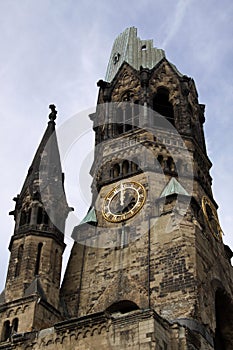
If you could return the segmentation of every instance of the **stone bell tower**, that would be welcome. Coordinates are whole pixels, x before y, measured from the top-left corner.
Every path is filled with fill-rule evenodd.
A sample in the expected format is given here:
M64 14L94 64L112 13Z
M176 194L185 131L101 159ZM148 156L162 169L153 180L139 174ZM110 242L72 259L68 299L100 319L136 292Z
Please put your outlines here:
M211 163L207 155L203 129L205 106L198 102L198 96L194 80L180 73L166 58L164 51L153 47L152 41L138 39L136 28L129 28L118 37L114 43L105 79L98 82L99 94L96 112L91 117L96 137L95 157L91 172L93 179L92 187L93 197L91 208L82 223L74 229L73 236L75 242L62 286L62 295L69 317L80 317L106 311L113 315L150 310L169 323L171 328L179 328L179 342L183 344L182 349L232 349L233 312L233 276L231 263L232 251L222 242L222 233L217 214L217 207L211 188L212 180L210 174ZM148 337L147 342L155 342L160 349L171 348L172 341L163 337L156 332ZM132 331L130 344L136 348L140 342L140 336Z

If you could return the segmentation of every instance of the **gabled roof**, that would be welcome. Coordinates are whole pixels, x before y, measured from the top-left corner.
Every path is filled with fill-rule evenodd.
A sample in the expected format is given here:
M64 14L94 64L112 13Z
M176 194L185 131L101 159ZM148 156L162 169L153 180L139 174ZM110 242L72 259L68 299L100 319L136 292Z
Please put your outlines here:
M184 195L189 196L188 192L184 189L182 185L175 179L177 178L172 177L169 182L165 187L160 196L160 198L166 197L173 194Z

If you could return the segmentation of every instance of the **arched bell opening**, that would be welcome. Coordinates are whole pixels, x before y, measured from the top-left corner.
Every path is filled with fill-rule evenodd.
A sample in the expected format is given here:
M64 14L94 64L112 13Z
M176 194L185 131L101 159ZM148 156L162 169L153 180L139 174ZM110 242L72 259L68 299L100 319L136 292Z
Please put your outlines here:
M233 301L226 292L222 289L218 289L215 296L215 305L216 325L214 343L214 350L229 350L233 349Z
M153 99L153 110L163 116L173 125L174 125L174 112L172 103L169 100L169 92L166 88L162 87L159 87ZM155 120L155 125L158 125L163 124L162 121L157 120L156 122Z
M114 313L118 312L123 314L137 310L139 310L140 309L138 305L135 303L129 300L121 300L121 301L114 303L107 308L106 311L110 313Z

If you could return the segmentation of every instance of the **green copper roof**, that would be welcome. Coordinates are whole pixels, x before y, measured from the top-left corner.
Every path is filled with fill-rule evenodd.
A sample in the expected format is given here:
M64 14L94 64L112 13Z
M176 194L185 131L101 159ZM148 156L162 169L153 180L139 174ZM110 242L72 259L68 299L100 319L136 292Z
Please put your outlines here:
M153 40L141 40L137 35L137 28L133 27L128 28L115 39L111 53L106 75L105 80L111 82L114 77L122 64L125 61L138 71L142 65L144 69L145 68L152 69L159 61L165 57L165 53L164 50L153 47Z
M95 214L95 209L96 208L92 207L84 218L80 223L79 225L81 225L85 223L97 223L96 212Z
M179 194L189 196L188 192L184 189L182 185L175 179L177 178L172 177L169 182L165 187L160 196L160 198L168 196L174 194Z

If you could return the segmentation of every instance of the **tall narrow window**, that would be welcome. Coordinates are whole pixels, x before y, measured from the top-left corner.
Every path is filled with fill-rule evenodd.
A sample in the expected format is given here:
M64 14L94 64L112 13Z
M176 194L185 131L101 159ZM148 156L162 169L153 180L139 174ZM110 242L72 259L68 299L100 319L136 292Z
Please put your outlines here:
M139 168L138 161L135 157L132 162L131 167L133 173L137 171L138 171Z
M22 209L20 217L20 221L19 226L21 226L25 225L27 220L26 216L26 212L23 210Z
M230 297L223 289L219 289L216 293L215 301L216 321L216 327L214 341L214 350L224 350L233 349L233 340L232 336L233 322L233 305L232 301Z
M23 255L23 245L20 245L18 250L17 261L15 269L15 277L18 277L20 274L21 267L22 263Z
M31 216L31 208L29 208L29 209L26 213L26 223L29 224L30 224Z
M126 132L130 130L132 130L132 106L128 103L127 102L125 109L125 123L124 127Z
M165 116L168 121L172 124L174 124L174 114L173 107L169 100L169 92L166 88L160 87L157 92L153 100L153 110L157 112L163 116ZM159 123L160 123L159 119L158 122Z
M41 207L38 208L37 217L37 224L42 224L43 218L43 208Z
M124 160L122 166L122 170L123 176L127 175L129 172L129 162L126 160Z
M58 249L56 249L55 252L54 257L53 272L53 282L56 282L57 271L58 255Z
M44 216L43 221L45 225L48 225L49 221L49 217L47 213L47 212L44 211Z
M17 333L18 329L18 325L19 321L18 318L14 318L16 319L13 319L12 324L12 328L11 333L13 334Z
M117 164L116 163L113 167L113 178L115 178L119 176L120 174L120 166Z
M40 266L41 262L41 255L42 251L43 243L39 243L38 245L37 252L36 264L35 269L35 275L39 275Z
M2 341L6 341L10 338L11 332L10 321L8 320L4 322L2 332Z
M117 135L122 134L124 130L123 131L124 126L123 115L123 111L121 107L118 107L116 110L116 125L115 123L116 131Z

